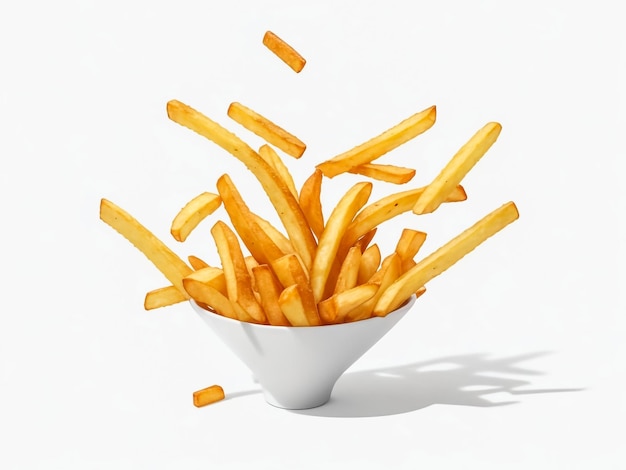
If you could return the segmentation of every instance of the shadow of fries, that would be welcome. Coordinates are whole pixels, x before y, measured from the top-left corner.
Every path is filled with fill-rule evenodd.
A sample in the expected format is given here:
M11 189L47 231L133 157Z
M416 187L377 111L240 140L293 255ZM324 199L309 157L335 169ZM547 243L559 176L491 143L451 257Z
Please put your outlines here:
M292 411L299 414L324 417L373 417L407 413L438 404L483 407L493 407L511 405L520 402L515 400L489 400L489 395L499 394L518 395L580 391L585 389L576 388L529 389L530 381L521 379L514 376L538 376L544 373L518 366L521 362L547 355L546 351L501 358L496 358L484 353L444 357L426 361L379 369L347 373L339 379L327 404L317 408Z

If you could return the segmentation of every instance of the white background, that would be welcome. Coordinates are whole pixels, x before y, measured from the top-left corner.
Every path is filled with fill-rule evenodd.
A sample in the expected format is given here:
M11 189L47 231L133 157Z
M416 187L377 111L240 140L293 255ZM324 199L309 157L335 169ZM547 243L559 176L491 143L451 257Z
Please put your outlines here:
M0 263L0 467L4 469L345 468L351 463L360 468L615 469L626 467L625 337L623 164L625 37L615 1L548 1L220 2L60 1L1 2L0 11ZM182 205L201 191L214 191L217 177L228 171L254 209L272 219L264 194L243 165L211 143L168 120L164 104L177 98L210 116L258 147L261 141L225 117L229 102L240 101L287 128L309 145L301 160L286 159L299 185L317 163L360 143L421 109L437 104L438 119L433 129L380 160L418 169L412 185L425 185L472 134L490 120L502 123L501 137L463 182L470 199L423 217L408 215L382 227L376 240L389 249L404 225L428 231L426 254L505 201L515 200L522 217L431 283L413 311L340 379L330 404L307 412L291 412L267 406L247 370L184 303L148 313L142 309L144 293L168 283L138 251L97 217L102 196L127 209L182 256L194 254L216 262L207 220L183 245L169 237L169 223ZM260 43L268 28L287 40L309 60L301 74L293 73ZM220 383L230 399L199 410L191 404L192 391ZM355 179L345 175L324 182L326 211ZM391 184L376 183L372 199L399 189Z

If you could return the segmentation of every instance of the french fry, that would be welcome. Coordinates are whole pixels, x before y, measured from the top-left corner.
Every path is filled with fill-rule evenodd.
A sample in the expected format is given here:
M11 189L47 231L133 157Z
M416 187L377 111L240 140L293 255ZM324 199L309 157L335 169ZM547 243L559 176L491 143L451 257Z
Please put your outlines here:
M337 204L329 217L324 230L320 238L311 270L311 285L316 303L322 301L326 288L326 282L345 231L355 215L366 203L371 193L372 184L368 182L360 182L351 187Z
M360 262L362 255L360 247L355 245L356 246L351 247L341 266L334 289L334 294L336 294L355 287L357 284Z
M237 102L232 102L229 107L227 113L229 117L269 143L279 148L289 155L295 158L300 158L306 149L306 145L296 137L266 118L247 107Z
M323 176L322 171L316 170L303 184L300 192L299 203L308 222L316 237L319 239L324 229L324 217L321 202L321 188Z
M276 151L270 145L262 145L259 149L259 155L269 163L273 167L283 180L296 199L299 196L292 176L287 167Z
M214 385L207 388L197 391L193 393L193 402L194 406L198 407L202 407L219 401L224 399L225 395L222 387L218 385Z
M383 181L395 184L403 184L409 182L414 176L417 170L409 168L396 166L370 163L366 163L352 168L348 171L353 174L358 174L382 181Z
M222 294L226 295L227 291L225 277L223 270L219 268L210 266L193 272L184 279L191 279L202 283L212 287Z
M190 129L215 143L242 162L256 176L277 212L297 252L307 266L311 266L313 256L316 249L316 243L310 228L298 202L282 179L270 165L242 140L212 120L182 102L176 100L172 100L167 103L168 117L175 122Z
M340 292L335 294L318 304L318 309L323 322L327 324L338 323L342 322L344 316L350 311L362 304L369 299L374 296L379 287L377 284L370 283L366 283Z
M196 228L198 224L217 209L222 204L219 195L207 192L200 194L187 203L180 211L173 220L170 231L173 237L180 242L184 242L192 231Z
M360 260L357 284L362 284L368 281L374 274L377 271L381 261L381 253L377 243L368 247L363 253Z
M151 291L146 294L144 302L144 306L145 310L150 310L167 306L182 302L188 299L188 296L180 292L179 289L172 285L160 288Z
M306 63L306 60L291 46L271 31L267 31L263 38L263 44L293 70L297 73L301 71Z
M281 232L276 228L268 221L254 213L252 213L252 217L254 221L259 227L272 241L281 251L281 252L286 254L295 253L297 254L290 240Z
M306 309L303 304L299 289L297 285L293 284L282 291L279 297L278 302L281 310L292 326L310 326L309 321L308 323Z
M233 225L244 244L255 258L261 263L268 263L277 258L283 257L284 253L280 249L273 241L268 234L259 227L250 210L242 198L233 182L227 174L223 174L218 180L216 186L223 202L223 206L228 214Z
M400 257L402 261L411 260L414 258L425 241L427 236L425 232L404 228L396 246L395 251Z
M191 298L197 302L208 306L220 315L233 319L247 321L240 317L234 303L228 297L209 285L195 279L185 278L183 282L186 291Z
M107 199L102 199L100 206L100 218L127 239L149 259L183 295L187 295L182 283L182 279L192 272L191 268L159 239L127 212Z
M366 250L373 239L377 231L376 227L371 230L359 238L355 244L353 245L359 247L362 253Z
M420 261L412 268L401 276L388 288L384 292L376 304L374 311L376 315L383 316L392 311L399 306L426 283L446 270L486 240L517 219L519 214L514 202L508 202L484 217L472 226Z
M191 255L187 257L190 264L194 270L199 270L203 268L209 267L209 264L207 263L203 260L195 256Z
M222 265L224 273L228 297L233 303L238 304L249 317L251 321L259 323L265 323L267 319L262 309L257 300L252 288L251 279L237 237L225 223L218 221L211 230L218 252ZM241 315L244 312L237 310L237 316Z
M282 290L282 287L269 266L264 264L252 268L253 277L255 284L256 290L259 294L261 304L270 324L278 326L291 326L290 322L285 316L281 309L278 301Z
M328 177L331 178L342 173L348 172L355 167L371 162L376 159L419 135L431 128L436 119L436 107L432 106L422 111L417 113L374 138L354 148L316 166Z
M461 182L464 177L474 166L487 151L497 139L501 130L501 124L494 122L490 122L478 131L452 158L439 174L426 188L415 204L413 212L417 214L421 214L430 213L437 209L440 205L457 185Z

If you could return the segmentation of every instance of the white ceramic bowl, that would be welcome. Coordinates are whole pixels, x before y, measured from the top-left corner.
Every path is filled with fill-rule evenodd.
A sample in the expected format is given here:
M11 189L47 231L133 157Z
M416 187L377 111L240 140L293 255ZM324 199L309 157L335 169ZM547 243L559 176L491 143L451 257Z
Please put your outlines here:
M377 317L350 323L309 327L290 327L263 325L236 321L206 310L191 301L192 306L202 319L215 333L249 368L262 388L266 400L269 404L286 409L307 409L323 405L329 400L336 381L348 368L377 342L410 310L416 300L414 296L400 308L384 317Z

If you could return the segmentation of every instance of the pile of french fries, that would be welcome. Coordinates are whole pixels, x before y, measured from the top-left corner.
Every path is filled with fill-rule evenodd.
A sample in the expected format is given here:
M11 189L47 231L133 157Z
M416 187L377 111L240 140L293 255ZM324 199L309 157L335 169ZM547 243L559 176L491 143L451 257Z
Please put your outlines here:
M167 103L167 114L171 120L205 137L242 162L262 186L283 227L277 226L251 210L228 174L217 177L215 192L204 192L187 203L173 219L170 232L175 240L183 243L199 224L217 214L210 231L222 266L211 266L195 255L185 261L133 217L111 201L101 199L100 218L133 243L167 278L169 285L147 292L144 308L151 310L191 299L217 314L244 322L294 327L315 326L357 321L391 313L413 296L422 294L428 281L439 275L487 239L519 217L513 201L502 205L432 253L417 259L427 233L406 227L397 241L394 252L383 255L374 238L381 224L401 214L412 211L416 215L432 213L444 203L464 201L467 197L461 181L498 138L501 125L489 122L467 141L428 185L405 188L373 202L369 201L375 179L406 186L416 174L414 169L374 162L380 157L430 129L436 121L435 105L419 112L366 142L316 165L308 179L298 188L281 154L300 160L307 146L299 139L264 116L237 102L231 104L226 113L232 120L267 142L256 150L223 126L184 103L174 100ZM329 214L322 207L322 182L346 173L360 175L365 179L348 188ZM304 59L275 35L266 35L263 42L298 73L304 65Z

